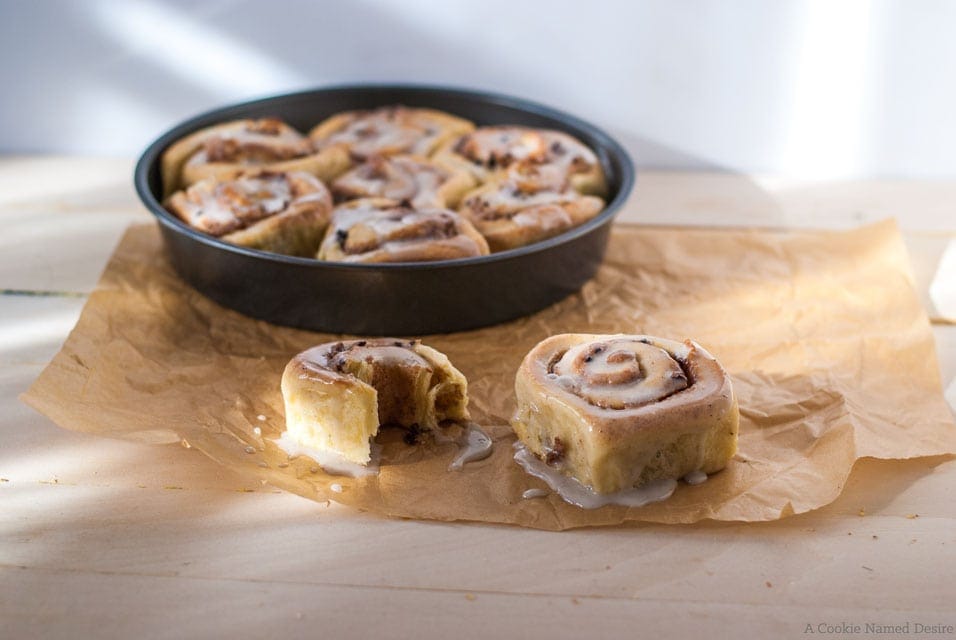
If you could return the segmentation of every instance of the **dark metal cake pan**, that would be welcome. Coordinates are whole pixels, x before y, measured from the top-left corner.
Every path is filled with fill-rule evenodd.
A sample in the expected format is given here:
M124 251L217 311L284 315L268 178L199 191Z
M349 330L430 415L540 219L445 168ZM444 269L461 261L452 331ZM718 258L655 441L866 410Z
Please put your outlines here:
M135 170L135 186L141 200L159 221L167 253L175 270L189 284L219 304L272 323L334 333L407 336L460 331L495 324L533 313L575 292L595 274L604 257L613 218L628 197L634 182L634 166L622 146L598 127L563 112L515 97L453 88L394 85L361 85L326 88L267 98L214 110L187 120L160 136L141 156ZM524 247L481 257L428 263L378 264L345 264L285 256L232 245L192 229L161 207L160 159L163 151L180 138L203 127L233 119L277 116L303 132L337 112L395 104L438 109L472 120L478 125L509 124L561 130L578 138L595 151L607 176L609 191L607 206L596 218L557 237Z

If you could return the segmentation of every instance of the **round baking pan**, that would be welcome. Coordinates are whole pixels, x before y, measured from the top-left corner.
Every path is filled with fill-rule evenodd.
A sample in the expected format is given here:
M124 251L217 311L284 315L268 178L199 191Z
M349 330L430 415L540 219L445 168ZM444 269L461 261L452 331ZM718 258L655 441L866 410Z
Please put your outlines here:
M324 88L263 99L214 110L185 121L159 137L141 156L135 170L135 187L143 203L157 217L172 266L186 282L216 302L250 316L278 324L328 332L367 335L418 335L459 331L499 323L535 312L578 290L596 272L603 259L613 218L635 183L633 164L621 145L597 127L560 111L518 98L489 93L441 87L394 85L360 85ZM595 219L556 237L529 246L480 257L428 263L374 264L346 264L280 255L232 245L192 229L161 207L160 155L178 139L204 127L233 119L275 116L305 132L327 117L341 111L373 108L392 104L440 109L473 121L478 125L509 124L560 130L577 137L595 151L606 173L609 189L607 207Z

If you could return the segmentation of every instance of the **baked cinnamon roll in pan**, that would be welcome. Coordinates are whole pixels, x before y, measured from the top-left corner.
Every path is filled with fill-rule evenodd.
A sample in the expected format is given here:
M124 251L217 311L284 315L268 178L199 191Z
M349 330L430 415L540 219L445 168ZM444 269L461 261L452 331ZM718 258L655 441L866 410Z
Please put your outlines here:
M232 244L281 254L306 257L314 255L329 221L332 209L331 194L321 181L309 173L258 170L244 173L232 179L208 178L170 196L165 203L166 208L192 228Z
M166 195L204 179L212 177L223 179L231 178L246 170L258 168L280 171L303 171L325 180L330 180L348 168L350 163L347 151L342 146L329 146L320 150L315 149L310 139L277 118L262 118L237 120L204 128L178 141L167 149L162 155L162 178Z
M469 121L435 109L413 108L397 105L389 105L371 110L351 111L334 115L314 127L309 134L317 147L323 149L339 145L344 146L354 158L360 161L376 155L414 154L427 156L448 141L474 129L474 124Z
M436 158L470 171L479 182L488 182L501 172L512 172L518 167L519 176L523 173L523 181L536 190L548 189L561 190L567 187L579 192L603 197L607 195L607 183L601 164L593 151L574 137L559 131L507 125L482 127L447 144L436 153ZM538 170L527 169L528 164Z
M336 200L341 201L371 197L382 197L406 203L415 208L455 208L465 193L475 186L475 181L467 172L432 161L422 156L404 155L387 156L373 155L365 162L335 179L331 186Z
M486 239L492 251L497 252L524 246L555 236L580 225L598 215L604 209L604 201L596 196L582 195L572 189L554 190L535 190L536 185L529 186L513 179L507 178L499 182L492 182L471 192L465 196L458 211L471 222Z
M511 423L521 442L539 458L598 493L612 493L666 479L677 479L696 473L713 473L724 468L736 451L739 413L730 378L713 356L693 341L680 342L643 335L611 335L563 334L544 339L527 354L517 373L515 384L518 408Z
M415 209L396 201L383 198L371 198L351 201L339 206L334 210L331 223L318 253L319 260L361 263L385 263L447 260L480 256L489 254L487 242L466 219L453 211L439 208Z

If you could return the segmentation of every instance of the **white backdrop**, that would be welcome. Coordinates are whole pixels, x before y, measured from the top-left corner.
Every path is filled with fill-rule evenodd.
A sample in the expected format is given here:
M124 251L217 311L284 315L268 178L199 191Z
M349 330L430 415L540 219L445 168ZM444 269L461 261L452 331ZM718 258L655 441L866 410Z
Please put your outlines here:
M395 0L224 0L202 3L173 0L0 0L0 153L50 152L136 155L152 137L181 118L231 101L325 84L359 81L412 81L453 84L512 93L563 108L606 127L626 143L640 167L711 168L812 177L953 177L956 171L956 3L943 0L643 1Z

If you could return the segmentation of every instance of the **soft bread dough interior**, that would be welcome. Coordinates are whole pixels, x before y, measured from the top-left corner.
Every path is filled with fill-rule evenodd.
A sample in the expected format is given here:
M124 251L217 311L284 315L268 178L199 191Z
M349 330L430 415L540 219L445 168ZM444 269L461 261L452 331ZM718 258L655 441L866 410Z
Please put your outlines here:
M367 464L372 456L370 442L382 426L418 427L424 430L436 429L443 420L467 420L467 384L463 375L455 369L443 354L420 344L414 344L407 353L409 357L368 357L345 360L340 370L331 372L317 371L298 356L287 367L282 379L282 389L286 407L287 432L298 442L309 447L331 451L352 462Z

